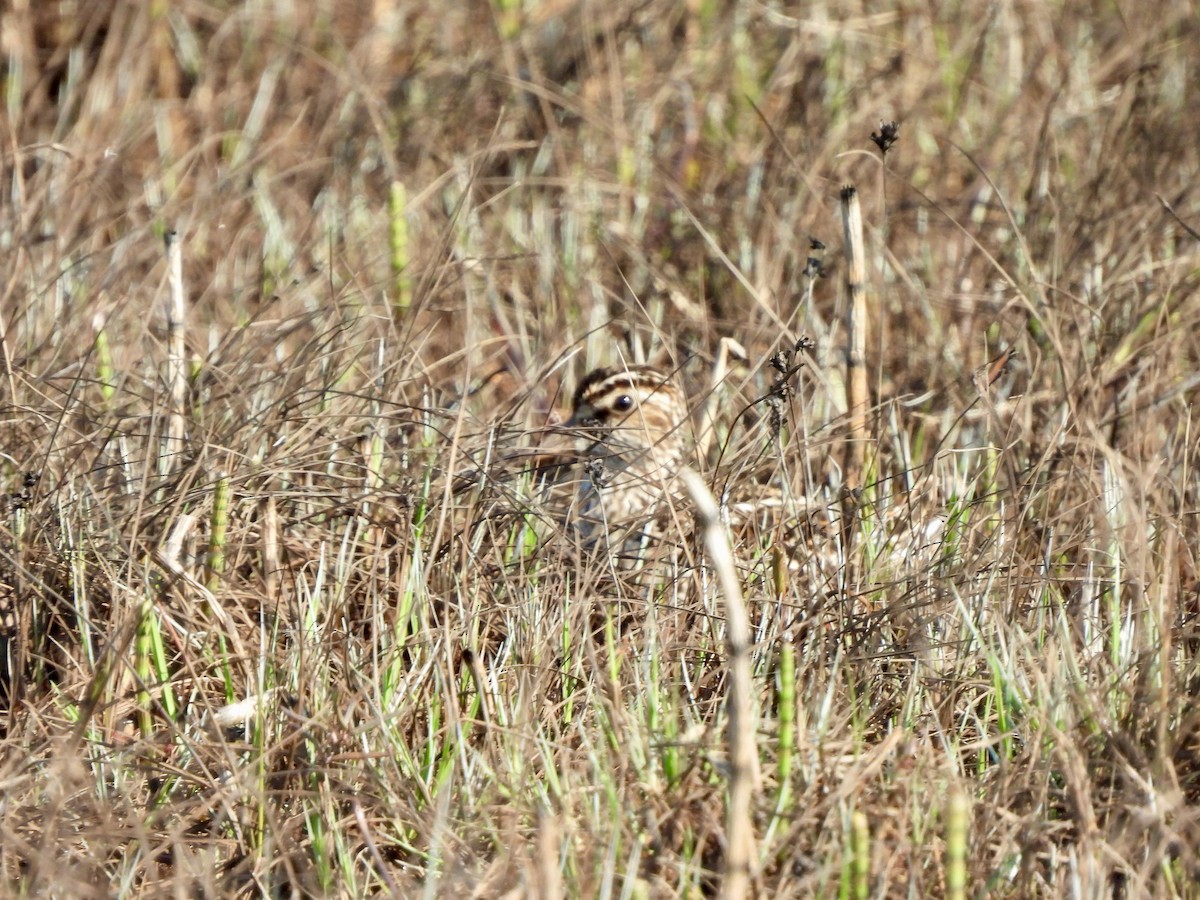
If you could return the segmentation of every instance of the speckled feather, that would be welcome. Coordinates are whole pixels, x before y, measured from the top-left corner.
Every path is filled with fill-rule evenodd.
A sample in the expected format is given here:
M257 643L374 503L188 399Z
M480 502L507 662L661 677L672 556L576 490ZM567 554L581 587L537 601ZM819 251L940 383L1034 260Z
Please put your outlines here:
M575 392L570 426L577 430L577 445L583 464L573 521L585 537L593 540L602 533L626 545L659 507L674 495L673 478L685 461L691 434L686 398L667 373L650 366L633 366L625 368L595 370L585 377Z

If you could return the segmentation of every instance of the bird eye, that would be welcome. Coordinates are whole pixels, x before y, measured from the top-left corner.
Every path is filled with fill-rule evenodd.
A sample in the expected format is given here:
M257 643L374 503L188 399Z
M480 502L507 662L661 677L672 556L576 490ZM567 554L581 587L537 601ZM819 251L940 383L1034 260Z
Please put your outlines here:
M626 395L621 395L614 401L614 409L620 412L624 412L629 410L633 407L634 403L633 399L631 395L625 394Z

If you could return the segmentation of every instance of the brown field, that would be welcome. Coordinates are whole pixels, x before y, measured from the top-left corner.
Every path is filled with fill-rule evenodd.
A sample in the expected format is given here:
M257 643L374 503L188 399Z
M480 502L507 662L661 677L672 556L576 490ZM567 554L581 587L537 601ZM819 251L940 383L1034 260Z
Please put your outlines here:
M870 897L1200 897L1200 441L1200 15L1187 0L972 0L821 3L640 0L246 0L8 0L0 16L0 893L19 896ZM715 566L683 501L633 567L583 545L525 461L558 439L573 387L594 366L645 361L676 370L696 410L714 410L715 438L694 466L719 500L734 567ZM856 406L846 368L849 296L840 194L855 185L864 214L867 400ZM741 684L728 639L741 607L720 578L732 574L749 620L748 708L729 704ZM749 358L712 383L722 337L740 341ZM870 138L893 119L900 137L885 155ZM732 764L749 738L754 765Z

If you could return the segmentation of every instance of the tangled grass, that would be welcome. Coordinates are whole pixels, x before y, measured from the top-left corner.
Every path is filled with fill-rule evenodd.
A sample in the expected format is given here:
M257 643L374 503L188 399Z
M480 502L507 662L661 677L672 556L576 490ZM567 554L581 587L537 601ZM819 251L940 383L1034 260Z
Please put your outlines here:
M749 890L763 896L1200 896L1200 787L1198 493L1191 414L1200 381L1200 151L1195 140L1198 26L1190 3L1162 0L1118 13L1107 3L677 4L659 0L504 2L71 2L10 4L1 14L3 64L0 340L0 470L9 496L0 530L0 869L11 894L645 896L735 895L730 846L750 852ZM715 438L696 468L719 500L748 619L751 720L732 731L755 742L751 772L730 760L728 598L682 504L653 560L625 570L574 542L524 463L545 445L571 385L591 367L624 359L676 366L700 409L714 390ZM868 404L862 436L852 429L844 362L848 297L838 199L843 184L857 186L866 226ZM730 833L730 784L750 790L750 834ZM722 338L740 342L749 360L709 383ZM849 437L864 448L860 489L843 491ZM883 118L900 126L887 153L869 139Z

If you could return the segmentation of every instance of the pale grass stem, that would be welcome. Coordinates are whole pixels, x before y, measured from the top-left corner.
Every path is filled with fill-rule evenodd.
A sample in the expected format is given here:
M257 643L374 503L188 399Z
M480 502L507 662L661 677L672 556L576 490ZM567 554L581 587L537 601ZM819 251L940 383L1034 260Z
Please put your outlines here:
M558 853L561 838L561 830L557 817L549 810L543 807L538 810L537 831L537 880L538 896L547 900L557 900L564 895Z
M846 359L846 383L849 430L843 463L846 510L852 510L855 505L853 494L861 488L866 449L867 377L865 362L867 338L866 273L861 206L857 191L851 184L842 188L841 194L849 300L847 316L848 345Z
M166 301L167 345L167 379L170 402L167 433L159 466L160 474L165 475L173 471L182 459L185 431L184 409L187 395L186 326L186 309L183 276L182 249L177 231L169 230L165 236L168 267L168 289Z
M729 677L728 712L729 772L729 794L726 818L726 856L721 898L736 900L749 894L754 877L755 837L752 819L752 804L759 780L756 750L756 716L753 705L751 660L750 655L751 633L749 621L729 542L721 526L718 505L702 478L696 472L685 468L680 473L684 485L695 507L705 546L724 598Z
M967 872L966 868L970 806L969 798L959 789L954 789L947 803L945 836L946 844L946 900L964 900L966 893Z
M269 494L261 504L261 531L260 552L265 594L269 601L278 603L280 599L280 583L279 574L281 570L280 538L279 519L275 498Z
M367 520L373 519L372 508L377 504L371 498L376 497L383 484L383 460L385 440L378 425L383 421L383 412L375 403L370 421L369 432L362 441L362 451L365 465L363 513ZM379 354L382 361L382 347Z

